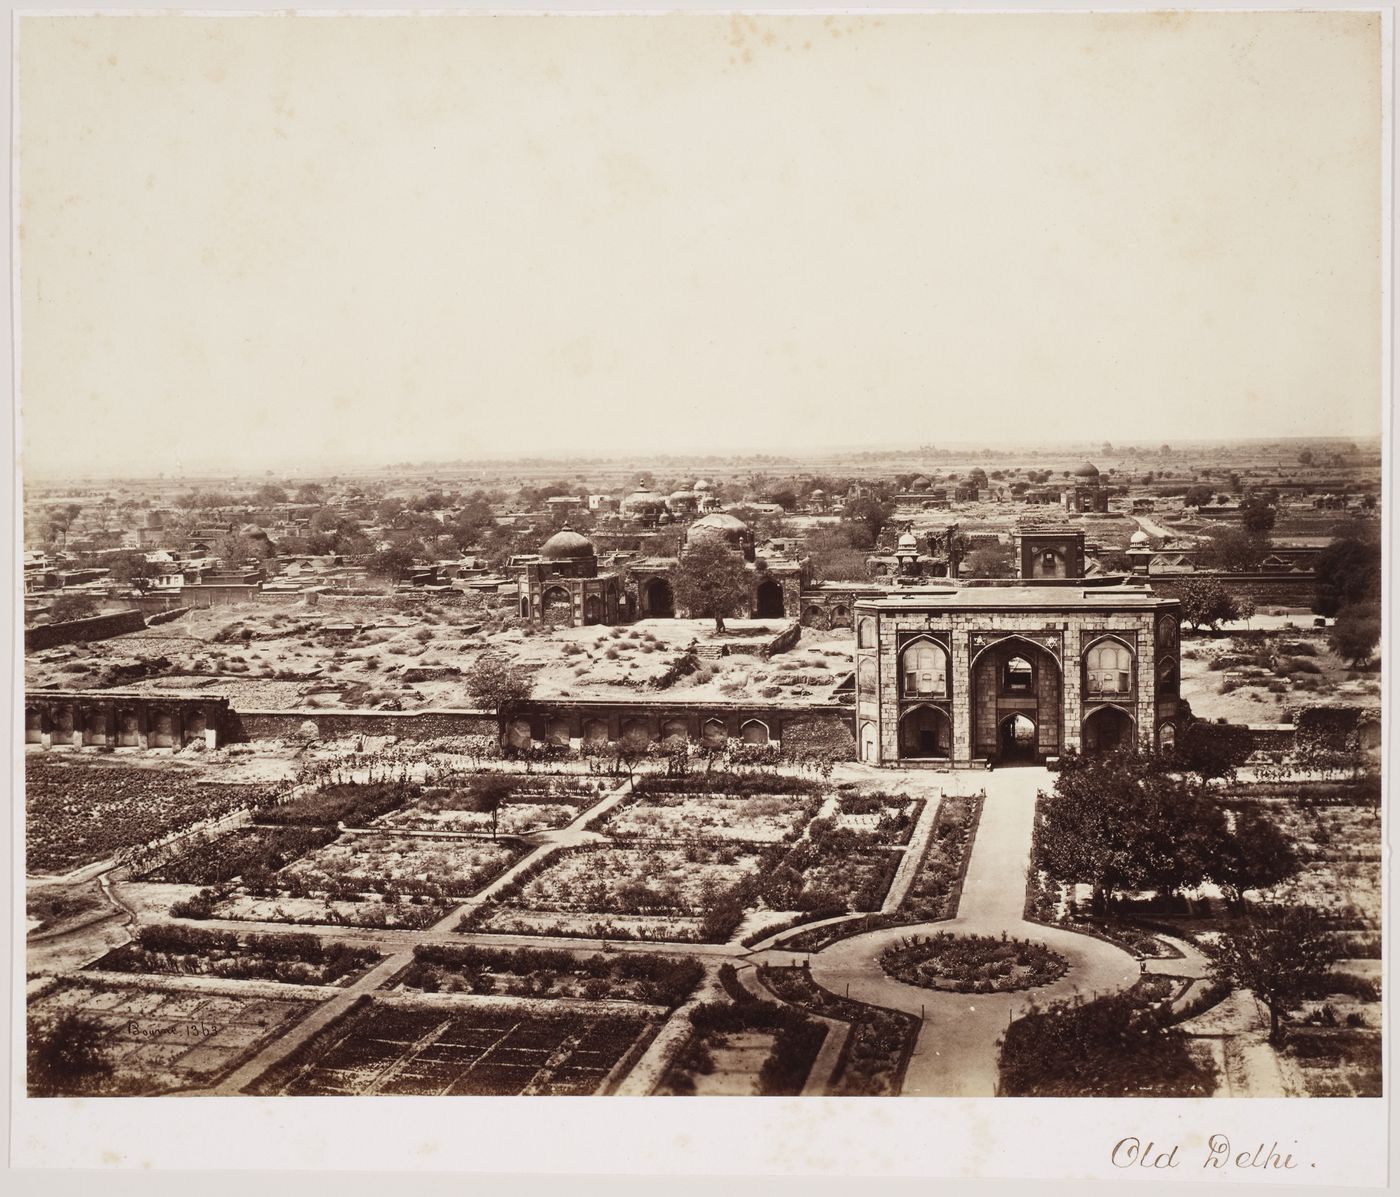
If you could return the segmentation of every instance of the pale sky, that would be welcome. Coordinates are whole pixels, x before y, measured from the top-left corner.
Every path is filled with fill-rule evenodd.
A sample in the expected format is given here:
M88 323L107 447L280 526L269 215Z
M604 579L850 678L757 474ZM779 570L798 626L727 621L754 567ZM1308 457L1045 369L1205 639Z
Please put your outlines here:
M845 444L1318 435L1378 436L1381 396L1379 15L1273 14L810 17L29 17L19 23L20 331L23 443L33 468L142 467L448 459L489 452L778 451Z

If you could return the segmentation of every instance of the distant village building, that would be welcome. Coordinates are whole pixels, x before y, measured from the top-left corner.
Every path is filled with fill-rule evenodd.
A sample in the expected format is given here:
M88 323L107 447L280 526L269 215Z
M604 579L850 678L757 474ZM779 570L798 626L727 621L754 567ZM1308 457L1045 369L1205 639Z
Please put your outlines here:
M567 521L585 508L585 501L575 496L553 496L545 500L546 509L549 513L552 523L557 526Z

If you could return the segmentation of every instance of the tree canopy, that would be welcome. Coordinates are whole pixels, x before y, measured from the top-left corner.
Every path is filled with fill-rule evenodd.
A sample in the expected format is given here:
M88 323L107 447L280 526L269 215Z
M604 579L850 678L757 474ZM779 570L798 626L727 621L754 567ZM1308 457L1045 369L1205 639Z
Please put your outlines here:
M1203 546L1197 557L1197 566L1231 572L1249 572L1257 569L1269 551L1270 545L1267 537L1254 534L1244 529L1226 527L1213 532L1210 541Z
M366 559L365 566L369 574L395 581L400 581L408 577L412 572L420 552L420 546L406 538L397 538L386 547L373 553Z
M810 562L813 579L817 581L869 581L870 575L866 551L858 548L852 544L849 525L839 524L816 529L806 537L804 551Z
M1065 757L1052 794L1040 794L1035 835L1036 858L1058 880L1092 885L1094 910L1102 914L1117 891L1149 888L1166 895L1213 880L1238 902L1245 891L1271 886L1295 872L1298 861L1285 837L1252 811L1236 817L1232 827L1219 800L1199 778L1177 772L1178 758L1144 753L1118 753L1092 758Z
M1214 856L1212 876L1234 908L1241 909L1246 892L1266 889L1280 883L1297 872L1300 862L1292 841L1270 820L1255 810L1247 809L1236 813L1232 832L1222 842Z
M709 536L700 539L689 547L672 576L673 592L677 603L694 618L714 618L716 632L724 632L724 619L747 609L750 599L751 581L742 556L717 537Z
M1250 990L1269 1012L1271 1043L1281 1042L1285 1016L1298 1009L1339 956L1339 949L1318 911L1306 906L1257 908L1239 922L1222 931L1215 943L1205 945L1217 976Z
M844 518L860 526L865 534L858 543L856 533L851 536L852 544L858 548L869 549L875 547L881 533L896 509L893 503L871 495L863 495L849 502L843 510Z
M1274 527L1276 520L1276 507L1264 495L1250 495L1243 500L1240 506L1241 520L1244 531L1250 536L1265 537Z
M519 704L529 699L533 691L533 679L529 671L500 654L491 653L482 655L464 672L463 679L468 695L478 708L496 713L503 724Z
M1336 615L1343 607L1380 601L1382 550L1379 542L1351 536L1334 539L1315 559L1314 568L1317 580L1315 612L1327 616Z
M1010 549L1002 545L986 545L973 550L964 563L967 574L972 577L995 578L1011 577L1014 572L1014 566Z
M1205 627L1216 628L1222 622L1228 622L1239 618L1239 608L1231 594L1216 579L1196 577L1185 580L1181 585L1179 593L1182 609L1182 621L1196 628Z
M49 617L52 624L87 618L98 614L101 606L88 594L59 594L49 605Z
M70 1011L54 1019L30 1019L27 1036L27 1065L29 1093L33 1096L77 1096L91 1092L113 1071L102 1045L103 1029L91 1016Z
M1329 644L1334 652L1358 670L1370 664L1381 637L1381 614L1378 605L1367 603L1345 606L1337 615L1335 625L1329 630Z
M107 564L111 579L115 582L132 586L143 591L149 587L150 579L156 575L156 569L147 559L146 554L137 550L132 550L107 558Z
M1214 779L1232 778L1239 766L1243 765L1253 751L1253 737L1247 728L1234 724L1215 723L1204 719L1197 719L1189 722L1178 737L1173 758L1177 766L1197 774L1204 783Z
M1225 822L1218 805L1208 800L1193 782L1165 772L1160 761L1149 754L1117 753L1089 758L1065 758L1052 793L1040 795L1036 834L1037 855L1045 867L1061 880L1092 885L1095 910L1102 913L1114 893L1124 889L1157 888L1168 892L1198 884L1209 876L1212 846L1224 836Z

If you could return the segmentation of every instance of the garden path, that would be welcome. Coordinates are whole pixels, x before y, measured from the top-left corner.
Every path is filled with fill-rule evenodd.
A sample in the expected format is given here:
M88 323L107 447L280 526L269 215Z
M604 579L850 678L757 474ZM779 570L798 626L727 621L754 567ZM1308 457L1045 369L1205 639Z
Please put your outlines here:
M903 1094L921 1096L993 1096L997 1089L997 1044L1008 1023L1032 1005L1080 993L1086 997L1130 987L1140 974L1139 965L1128 953L1102 940L1024 921L1023 912L1036 794L1052 784L1047 770L1026 768L1001 770L985 775L986 798L955 919L937 923L882 929L840 941L809 957L813 979L835 994L919 1015L923 1024L905 1076ZM911 934L934 934L942 931L1030 938L1046 944L1068 959L1070 967L1061 981L1029 992L981 995L947 993L904 984L886 975L878 964L880 952Z

